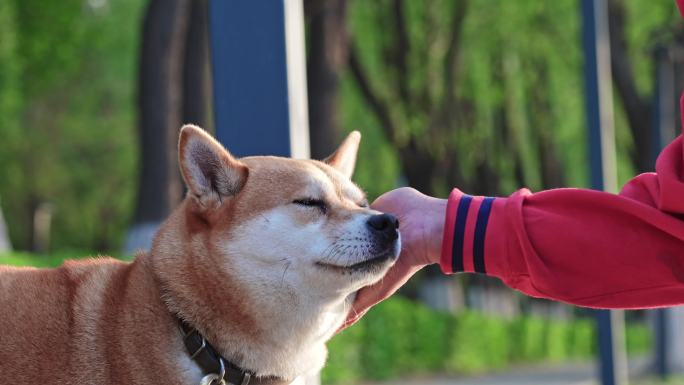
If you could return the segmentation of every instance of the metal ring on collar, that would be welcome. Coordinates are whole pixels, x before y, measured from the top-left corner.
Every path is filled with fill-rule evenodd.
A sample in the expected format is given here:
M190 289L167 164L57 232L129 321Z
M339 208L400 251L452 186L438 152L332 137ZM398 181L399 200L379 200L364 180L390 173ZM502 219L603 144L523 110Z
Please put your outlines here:
M223 358L219 357L220 371L219 375L221 380L223 380L226 372L225 365Z

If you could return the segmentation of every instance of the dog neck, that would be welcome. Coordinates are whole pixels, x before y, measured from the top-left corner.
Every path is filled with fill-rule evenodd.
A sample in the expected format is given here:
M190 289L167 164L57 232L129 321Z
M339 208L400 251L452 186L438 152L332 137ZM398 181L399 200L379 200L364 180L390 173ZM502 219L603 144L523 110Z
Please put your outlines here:
M331 302L329 298L313 296L309 293L301 293L290 287L279 288L268 282L250 281L238 265L230 273L216 267L223 262L214 259L219 253L206 246L212 244L201 235L189 236L180 214L176 212L160 229L150 256L161 287L163 300L171 312L180 316L198 330L216 349L224 357L234 364L252 372L258 377L276 377L291 381L298 377L315 373L321 369L327 355L325 344L344 320L350 302L342 296Z
M200 368L204 375L218 375L228 383L239 385L286 385L291 382L275 377L257 377L252 373L243 369L238 367L221 356L207 340L194 328L182 319L178 318L179 327L183 337L184 344L190 357Z
M267 383L290 382L298 377L316 373L323 367L327 353L325 342L330 339L343 320L349 305L342 301L338 304L307 303L304 307L301 303L291 306L292 302L282 302L282 298L274 296L273 302L267 304L260 300L252 302L259 311L248 315L237 310L231 314L231 310L218 311L206 302L208 307L201 310L194 309L192 313L185 313L181 310L188 299L168 293L164 298L169 308L191 322L194 327L210 342L219 353L234 365L254 373L255 378ZM233 321L239 318L250 321L242 324ZM274 306L274 302L280 302L281 306Z

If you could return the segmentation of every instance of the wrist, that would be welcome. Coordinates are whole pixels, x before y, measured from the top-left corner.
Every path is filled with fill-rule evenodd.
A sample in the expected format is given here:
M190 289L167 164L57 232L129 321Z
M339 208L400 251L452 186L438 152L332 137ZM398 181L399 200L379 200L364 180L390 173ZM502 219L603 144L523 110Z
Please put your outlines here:
M442 245L447 205L448 201L445 199L441 199L429 197L426 203L426 210L422 215L426 218L428 222L425 229L425 239L428 244L426 245L428 264L440 264Z
M440 247L439 263L442 271L446 274L454 274L453 263L453 257L452 252L454 244L454 232L457 203L459 202L463 194L459 189L454 188L451 192L447 201L446 207L443 213L442 218L443 223L442 228L442 241Z

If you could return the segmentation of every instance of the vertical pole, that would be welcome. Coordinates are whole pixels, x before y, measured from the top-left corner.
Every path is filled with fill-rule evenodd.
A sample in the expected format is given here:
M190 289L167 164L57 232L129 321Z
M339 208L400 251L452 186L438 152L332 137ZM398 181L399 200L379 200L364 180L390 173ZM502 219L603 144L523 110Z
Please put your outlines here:
M585 63L585 72L586 112L589 131L588 135L591 172L591 188L616 193L617 189L616 162L613 117L611 72L610 63L610 45L608 29L607 4L605 0L581 0L581 7L583 24L582 35ZM627 385L626 355L624 349L624 312L598 310L596 314L600 360L601 385Z
M677 99L675 89L675 72L673 59L669 47L658 47L655 52L656 70L656 80L654 108L655 112L654 116L653 145L651 150L653 167L655 165L657 156L663 147L674 139L676 135L675 129L676 125L676 103ZM660 378L665 379L672 373L672 348L678 343L673 340L670 331L673 313L671 309L657 309L655 313L655 371Z
M209 10L209 24L213 73L214 110L217 139L238 156L265 154L309 158L308 112L306 92L306 75L304 41L303 8L302 0L283 0L261 1L239 0L211 0Z
M589 151L591 171L591 185L593 189L608 191L613 193L617 192L616 163L613 115L611 70L610 65L610 45L608 31L607 5L605 0L581 0L583 19L583 28L582 32L585 66L585 72L586 113L588 120L588 127Z
M668 325L668 309L659 309L655 311L655 333L656 337L655 366L655 371L660 378L664 380L668 378L670 373L667 337L668 335L667 331Z
M678 100L675 87L676 82L673 55L668 47L658 47L655 52L656 68L655 106L655 120L654 124L655 128L652 132L654 136L652 142L654 147L651 149L652 159L652 165L655 166L657 156L664 146L673 141L677 135L676 128L677 124L676 120L677 114L676 106Z
M305 33L303 0L283 0L285 7L286 50L289 112L290 156L297 158L310 158L309 120L307 87Z
M238 156L257 155L272 155L309 158L309 142L303 4L302 0L209 0L209 28L211 48L216 138ZM315 385L320 383L319 375L315 374L310 377L297 379L298 384Z

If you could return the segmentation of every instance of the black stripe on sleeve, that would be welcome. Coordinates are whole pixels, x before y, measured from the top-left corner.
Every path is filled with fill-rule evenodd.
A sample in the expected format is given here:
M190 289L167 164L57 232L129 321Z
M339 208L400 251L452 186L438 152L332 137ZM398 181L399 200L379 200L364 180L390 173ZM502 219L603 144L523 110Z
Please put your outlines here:
M495 198L487 197L483 201L480 207L477 218L474 238L473 251L473 260L475 272L486 274L486 270L484 256L485 237L487 226L492 204Z
M456 215L456 222L454 228L454 233L452 253L452 272L463 272L464 270L463 256L465 227L468 211L473 197L468 195L463 195L459 202Z

